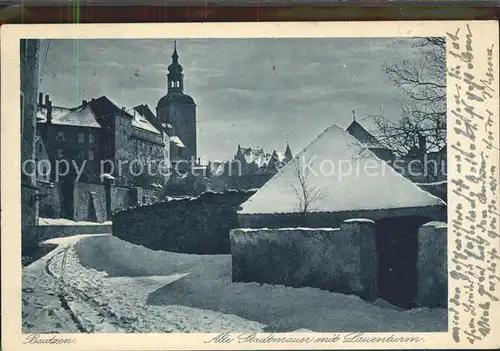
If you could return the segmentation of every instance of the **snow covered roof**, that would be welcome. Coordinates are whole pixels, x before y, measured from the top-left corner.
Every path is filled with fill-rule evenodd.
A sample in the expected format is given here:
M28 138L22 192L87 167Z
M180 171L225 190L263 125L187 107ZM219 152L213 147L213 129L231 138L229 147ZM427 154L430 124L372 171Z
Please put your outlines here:
M177 146L183 148L186 146L184 144L178 136L171 136L170 138L171 142L172 142Z
M52 119L51 123L55 125L63 125L84 127L101 128L101 127L97 121L95 116L90 107L86 106L81 106L74 108L70 108L54 106L52 108ZM38 107L36 114L37 123L47 123L47 107Z
M263 149L243 148L242 149L242 154L246 164L254 164L259 168L266 167L268 164L270 160L271 156L270 154L266 154Z
M209 163L210 169L210 173L211 171L212 175L217 176L223 175L225 172L225 170L226 162L218 161L213 161Z
M364 210L391 209L445 205L442 200L421 189L410 181L399 174L391 167L368 150L353 137L341 128L334 124L325 130L292 160L241 206L239 214L276 213L296 213L300 210L298 205L299 201L294 193L293 188L298 186L297 168L302 176L309 168L309 176L307 187L320 193L319 199L311 205L310 212L334 212Z
M285 158L285 153L283 152L275 151L276 153L276 155L278 159L280 162L284 162Z
M146 117L142 115L139 111L134 109L133 115L132 126L146 131L160 135L161 135L161 132L157 129L148 121Z

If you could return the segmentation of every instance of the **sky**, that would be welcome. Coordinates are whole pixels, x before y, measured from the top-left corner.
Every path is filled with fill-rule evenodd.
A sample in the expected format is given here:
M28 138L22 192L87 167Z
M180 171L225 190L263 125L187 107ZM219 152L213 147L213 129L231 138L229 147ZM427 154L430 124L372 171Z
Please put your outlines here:
M233 157L239 144L243 147L258 147L267 150L284 151L288 140L293 153L297 153L333 122L346 129L352 120L354 109L357 120L372 130L374 119L366 116L382 113L389 119L397 119L400 115L400 101L404 100L404 96L383 71L383 65L404 59L414 59L418 52L406 41L395 38L342 39L336 38L267 39L177 39L178 60L184 68L184 92L192 97L197 105L198 156L206 160L227 160ZM49 43L46 59L42 56L40 93L49 94L55 106L74 107L87 100L105 95L118 105L128 109L140 104L147 104L154 112L159 99L167 93L166 76L173 49L173 39L116 39L110 40L80 39L42 41L42 55Z

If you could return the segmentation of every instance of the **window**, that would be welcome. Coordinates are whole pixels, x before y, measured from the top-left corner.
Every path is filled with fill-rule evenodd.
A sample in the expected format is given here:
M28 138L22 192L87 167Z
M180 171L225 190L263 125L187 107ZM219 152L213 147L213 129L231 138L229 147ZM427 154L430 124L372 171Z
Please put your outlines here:
M56 136L57 141L62 142L66 141L65 140L64 133L61 131L60 130L57 134L57 138Z
M57 156L60 160L61 159L64 157L63 152L63 150L62 149L58 149L57 152Z
M42 152L42 145L40 142L38 145L38 150L41 154Z
M79 133L78 140L79 143L83 143L84 141L84 133Z
M89 155L88 153L89 157L88 156L89 160L94 160L94 152L93 151L89 151Z
M78 156L79 160L83 160L85 156L85 152L83 151L79 151Z
M89 134L89 143L94 143L94 135L93 134Z

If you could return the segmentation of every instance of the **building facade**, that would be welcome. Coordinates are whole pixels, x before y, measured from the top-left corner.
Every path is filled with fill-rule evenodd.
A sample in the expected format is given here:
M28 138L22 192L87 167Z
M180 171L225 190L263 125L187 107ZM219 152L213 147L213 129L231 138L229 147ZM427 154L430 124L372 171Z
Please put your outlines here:
M120 108L104 95L97 99L93 99L88 103L101 127L101 137L102 159L105 164L101 171L114 175L117 185L148 187L159 182L163 183L167 173L160 169L167 167L169 151L165 151L167 138L164 131L156 127L146 118L143 110L139 111L135 108L127 111L125 107Z
M266 152L261 148L242 147L239 144L233 160L225 162L210 162L207 166L207 177L211 180L211 185L214 190L220 191L229 189L234 190L247 190L260 188L268 181L283 167L294 158L288 142L285 151L281 152L274 150L270 152Z
M40 40L20 39L20 64L21 66L20 107L21 149L21 165L24 166L21 170L21 198L22 206L21 215L22 233L23 237L31 235L32 227L38 223L38 203L36 181L36 173L35 164L30 161L35 159L36 118L37 100L39 77L39 67L40 45Z
M82 105L72 108L53 106L49 95L45 95L45 100L40 92L37 113L37 133L46 148L47 157L51 166L51 180L60 181L99 182L99 170L100 162L103 158L101 143L102 139L101 128L88 104L84 101Z

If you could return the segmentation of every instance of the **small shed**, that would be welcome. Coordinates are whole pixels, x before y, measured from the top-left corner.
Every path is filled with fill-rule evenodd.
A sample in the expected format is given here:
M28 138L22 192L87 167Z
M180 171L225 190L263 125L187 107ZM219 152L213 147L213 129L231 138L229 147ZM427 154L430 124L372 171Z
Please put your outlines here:
M423 190L400 174L347 132L335 124L324 131L239 208L238 219L240 228L283 228L298 227L321 228L327 227L334 228L340 227L343 221L354 218L362 218L375 221L377 259L372 263L378 266L378 289L380 296L401 306L410 307L415 299L417 280L418 232L422 225L431 221L446 221L446 203L439 198Z

